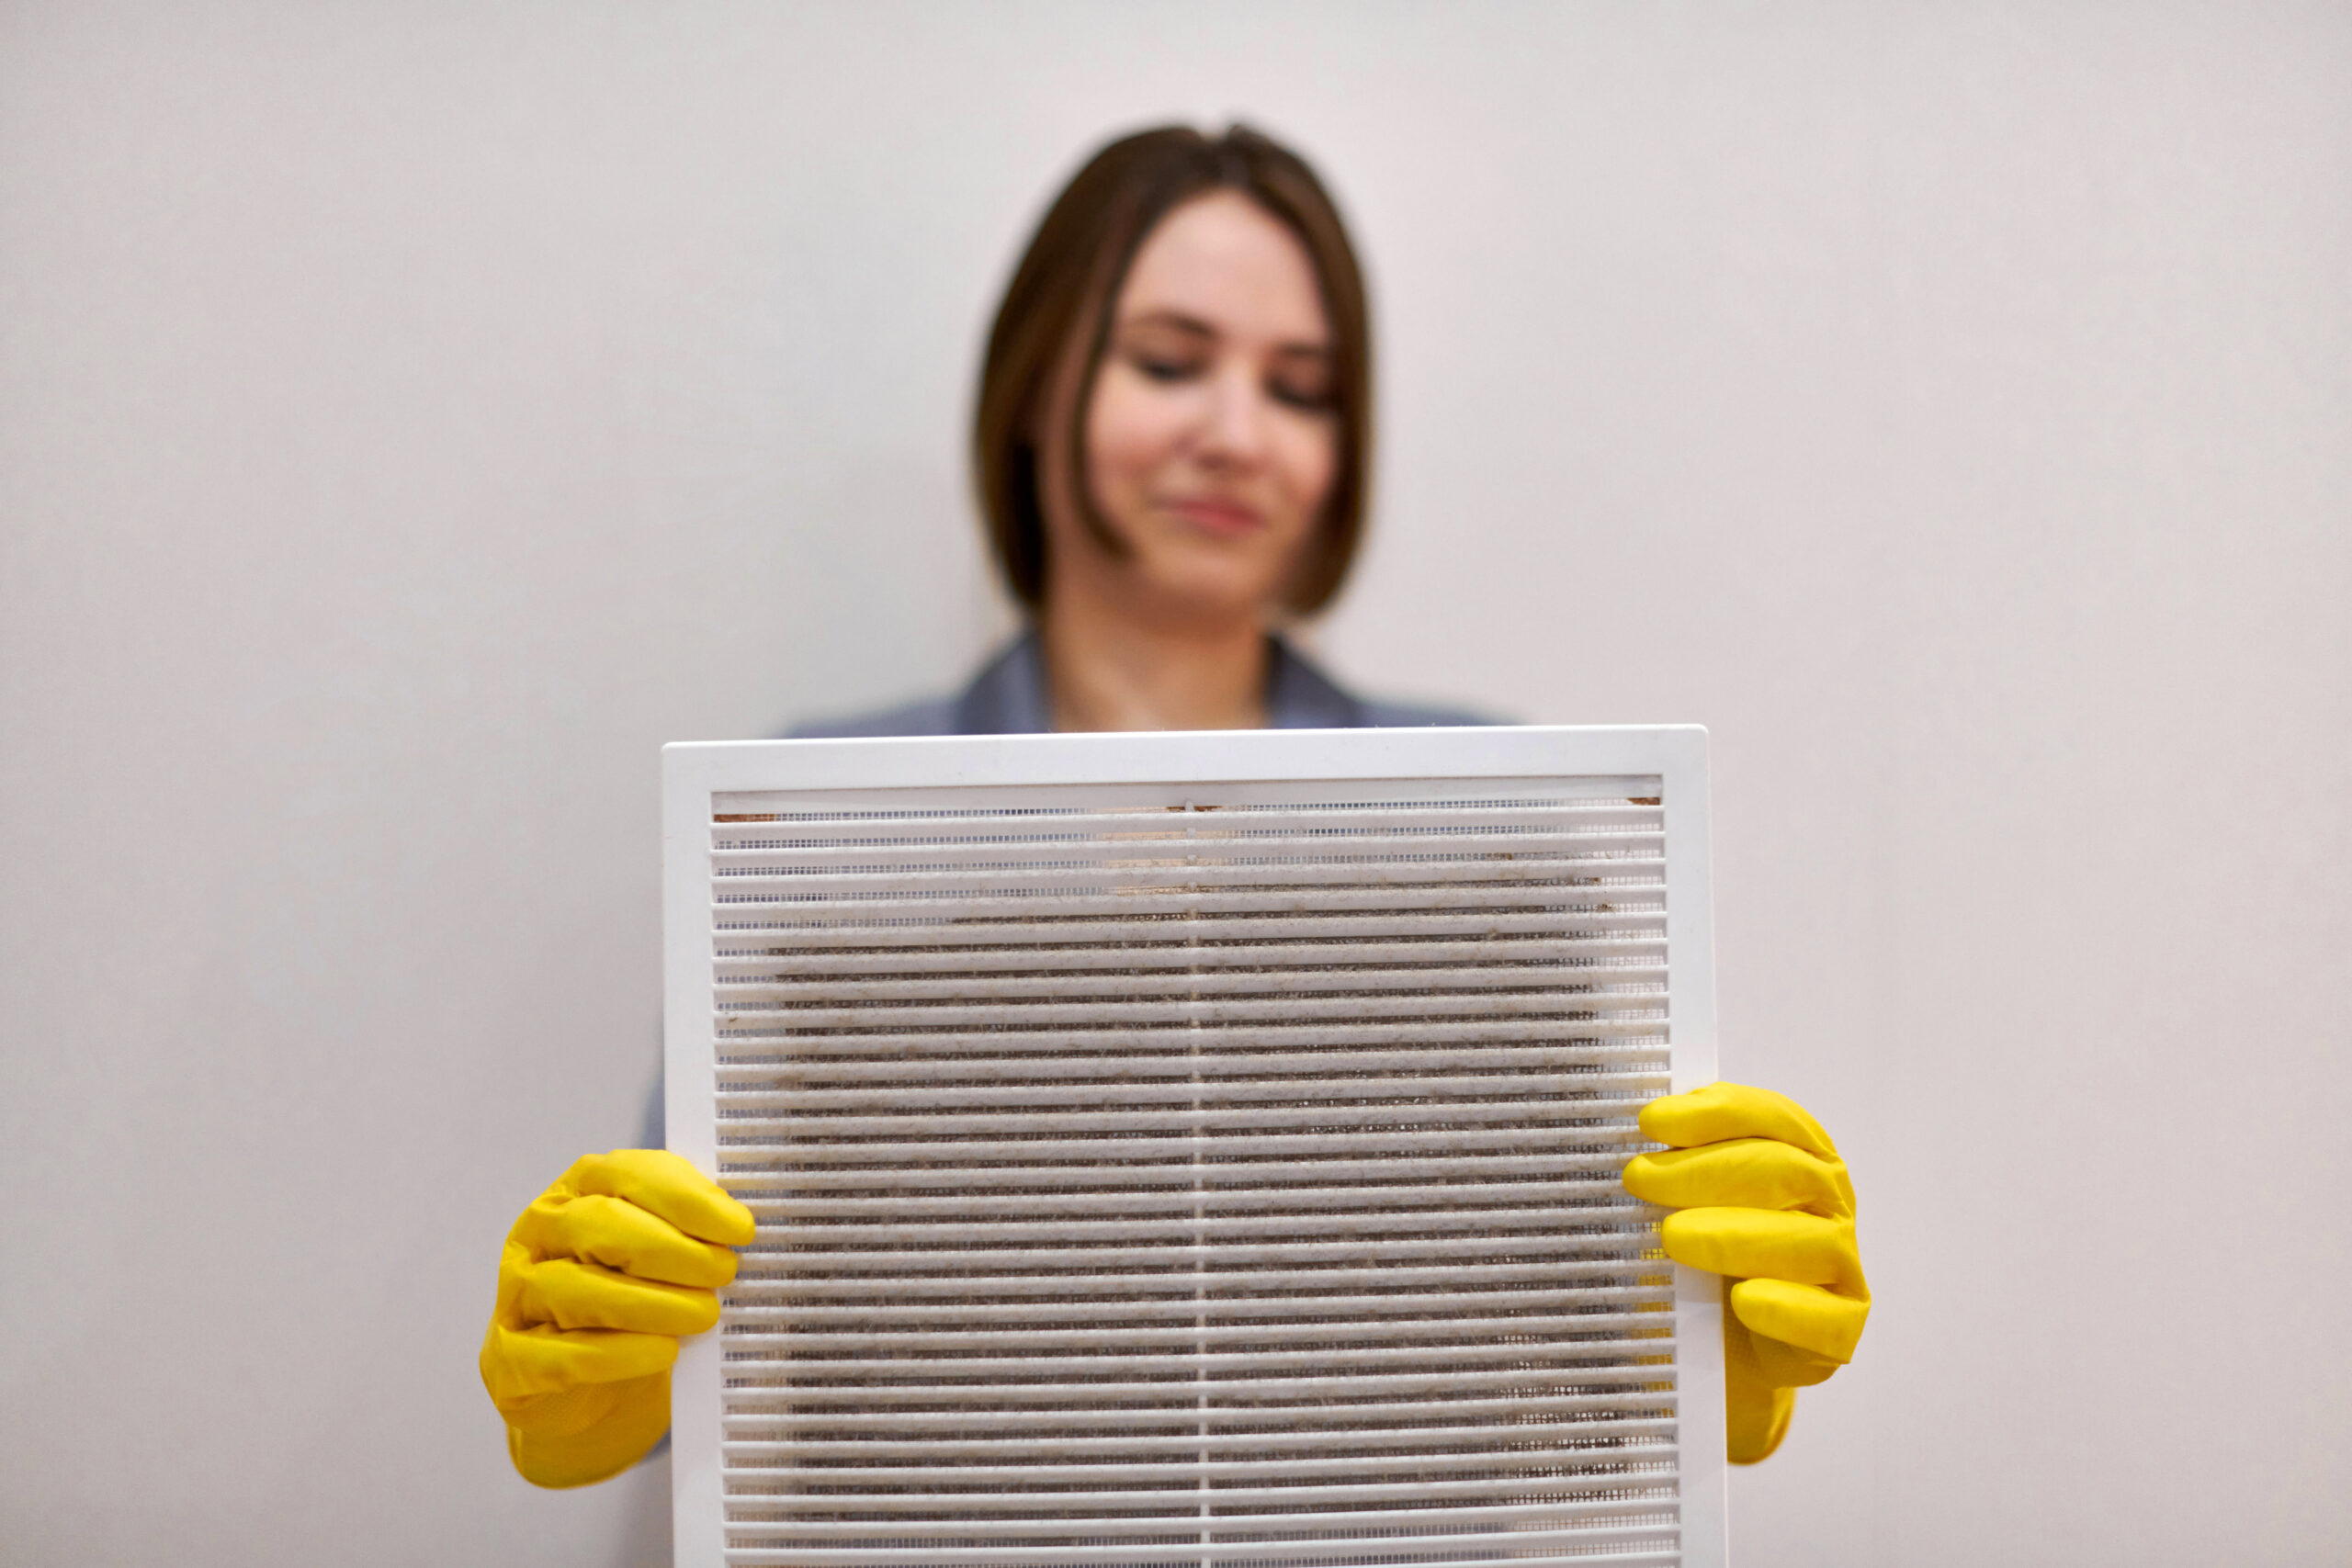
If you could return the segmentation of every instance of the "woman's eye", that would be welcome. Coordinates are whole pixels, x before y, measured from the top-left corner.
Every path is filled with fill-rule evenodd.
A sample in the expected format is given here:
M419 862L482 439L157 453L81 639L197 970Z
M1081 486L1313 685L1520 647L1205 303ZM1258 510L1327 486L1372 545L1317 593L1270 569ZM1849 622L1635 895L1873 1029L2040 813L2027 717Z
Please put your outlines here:
M1288 382L1277 380L1269 384L1268 393L1275 401L1295 409L1317 412L1327 411L1334 405L1329 388L1322 382Z
M1130 355L1130 363L1146 378L1156 382L1171 383L1182 381L1198 374L1199 366L1191 361L1137 353Z

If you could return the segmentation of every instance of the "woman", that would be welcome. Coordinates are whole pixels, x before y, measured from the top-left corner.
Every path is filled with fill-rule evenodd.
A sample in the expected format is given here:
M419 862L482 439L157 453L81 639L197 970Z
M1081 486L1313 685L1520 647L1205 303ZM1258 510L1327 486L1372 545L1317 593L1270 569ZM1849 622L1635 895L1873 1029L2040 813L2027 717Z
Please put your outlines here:
M974 461L996 562L1035 626L958 697L804 729L802 735L879 735L1463 723L1467 716L1363 702L1339 689L1273 634L1286 617L1311 615L1336 595L1361 535L1369 457L1369 333L1363 278L1335 209L1306 165L1270 141L1243 130L1215 141L1170 129L1126 138L1101 151L1052 208L1011 283L989 340L976 423Z
M1343 579L1362 530L1369 441L1371 344L1362 277L1338 213L1311 169L1284 148L1244 128L1214 139L1181 127L1125 137L1099 152L1048 211L1007 292L988 346L974 438L978 486L999 568L1029 615L1031 628L956 697L804 729L808 737L1176 728L1351 727L1478 722L1469 716L1363 701L1331 682L1281 638L1282 626L1328 604ZM664 1434L676 1337L711 1327L751 1214L676 1156L640 1149L583 1158L523 1214L507 1241L481 1366L519 1472L543 1486L597 1482L638 1461ZM1769 1091L1722 1085L1652 1102L1641 1125L1667 1152L1634 1159L1623 1179L1636 1196L1678 1209L1660 1228L1670 1257L1734 1278L1725 1321L1731 1459L1764 1459L1787 1427L1796 1387L1824 1380L1850 1357L1870 1303L1853 1241L1851 1186L1828 1138L1798 1106Z

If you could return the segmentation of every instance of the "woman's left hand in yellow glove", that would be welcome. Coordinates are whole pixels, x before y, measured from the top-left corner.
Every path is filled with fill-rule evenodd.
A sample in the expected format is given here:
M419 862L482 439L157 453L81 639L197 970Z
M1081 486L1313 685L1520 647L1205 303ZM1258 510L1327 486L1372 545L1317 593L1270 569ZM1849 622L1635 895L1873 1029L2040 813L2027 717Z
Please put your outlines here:
M1746 1086L1722 1083L1651 1101L1639 1117L1643 1134L1669 1149L1633 1158L1623 1173L1623 1186L1636 1198L1679 1210L1659 1225L1663 1248L1676 1262L1730 1277L1724 1327L1730 1460L1743 1463L1759 1461L1777 1448L1793 1411L1795 1388L1823 1382L1851 1359L1869 1313L1870 1298L1855 1239L1853 1190L1845 1165L1820 1124L1788 1097Z

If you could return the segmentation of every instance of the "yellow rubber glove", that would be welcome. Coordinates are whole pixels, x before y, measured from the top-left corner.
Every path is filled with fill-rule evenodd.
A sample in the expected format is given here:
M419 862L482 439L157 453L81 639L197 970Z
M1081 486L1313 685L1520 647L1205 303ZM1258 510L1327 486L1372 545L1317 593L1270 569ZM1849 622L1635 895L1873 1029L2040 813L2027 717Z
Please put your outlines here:
M496 1304L479 1359L485 1385L507 1427L510 1456L522 1476L541 1487L568 1487L600 1481L630 1467L657 1443L670 1424L670 1374L681 1336L707 1332L720 1316L716 1290L733 1280L738 1247L754 1235L753 1215L678 1155L658 1150L620 1150L580 1159L519 1216L503 1248Z
M1845 1166L1821 1125L1786 1096L1741 1085L1719 1083L1652 1101L1638 1118L1644 1135L1670 1148L1629 1161L1623 1184L1637 1199L1678 1209L1659 1227L1665 1251L1677 1262L1732 1278L1724 1322L1730 1461L1758 1462L1778 1448L1793 1411L1795 1389L1825 1381L1852 1358L1871 1305L1855 1238L1853 1190Z

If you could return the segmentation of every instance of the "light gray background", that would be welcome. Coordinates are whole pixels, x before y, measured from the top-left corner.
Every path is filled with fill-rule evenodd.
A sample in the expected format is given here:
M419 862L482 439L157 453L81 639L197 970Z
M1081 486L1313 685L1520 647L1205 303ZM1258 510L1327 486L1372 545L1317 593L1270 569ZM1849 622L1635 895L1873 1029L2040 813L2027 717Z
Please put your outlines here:
M0 1557L12 1563L649 1563L665 1553L662 1468L584 1494L537 1495L511 1475L472 1362L505 1224L574 1154L631 1140L658 1017L656 748L948 685L1005 625L975 548L958 454L979 333L1019 242L1082 148L1137 122L1246 111L1323 162L1370 256L1385 358L1377 536L1321 646L1362 684L1556 721L1703 720L1714 732L1724 1063L1818 1111L1855 1167L1878 1312L1855 1368L1805 1400L1785 1451L1732 1489L1742 1564L2312 1563L2352 1558L2352 1274L2345 1214L2352 732L2352 11L2340 5L1237 6L334 5L6 5L0 39Z

